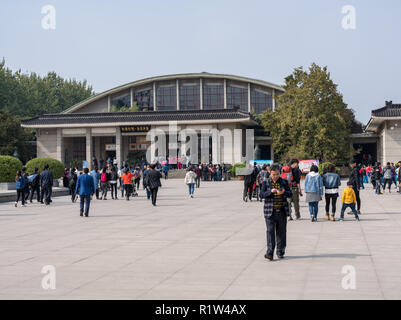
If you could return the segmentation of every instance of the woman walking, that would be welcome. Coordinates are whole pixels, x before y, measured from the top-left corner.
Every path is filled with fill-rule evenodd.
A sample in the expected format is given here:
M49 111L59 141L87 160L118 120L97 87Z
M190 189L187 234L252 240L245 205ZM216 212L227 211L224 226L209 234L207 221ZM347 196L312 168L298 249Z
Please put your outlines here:
M107 174L107 169L105 166L102 171L100 179L100 183L102 194L100 199L103 200L107 200L108 184L109 186L110 176L108 172Z
M195 172L194 172L192 167L190 167L187 172L185 178L185 182L188 186L189 192L190 197L193 198L195 182L196 182L196 177L197 177Z
M27 182L23 175L21 171L19 171L21 170L17 171L15 181L16 181L17 199L15 203L15 207L19 206L18 205L19 200L21 197L22 207L25 207L25 186L27 183Z
M339 195L338 189L341 184L340 176L336 173L336 169L334 165L330 164L327 169L327 173L323 177L323 184L325 188L325 195L326 207L325 205L326 213L325 217L327 221L331 217L329 216L330 206L330 200L332 203L332 208L331 221L335 221L336 205L337 200Z
M311 222L316 222L318 213L318 203L322 200L323 192L323 183L322 178L318 172L318 168L316 165L312 165L310 172L306 177L305 182L306 201L309 205L309 209L311 217Z

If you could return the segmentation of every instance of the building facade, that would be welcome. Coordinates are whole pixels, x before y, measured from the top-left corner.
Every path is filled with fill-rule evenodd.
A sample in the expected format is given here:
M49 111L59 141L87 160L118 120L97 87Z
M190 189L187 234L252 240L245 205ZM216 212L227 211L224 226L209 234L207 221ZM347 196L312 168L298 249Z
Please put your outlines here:
M401 104L395 104L391 101L386 101L384 107L372 111L371 117L365 129L366 134L369 134L377 138L377 160L383 164L389 162L396 163L401 160Z
M198 134L199 144L201 146L201 133L207 130L229 130L233 132L241 130L241 137L233 137L229 143L230 161L224 159L228 149L226 142L210 133L209 148L210 160L215 163L225 162L231 164L243 161L247 152L246 147L246 129L257 129L258 126L252 115L261 113L267 109L274 111L277 105L276 97L284 92L282 87L264 81L231 75L197 73L160 76L137 81L120 86L95 95L75 105L59 114L43 115L22 121L23 127L36 129L38 157L50 157L58 159L67 165L73 160L87 160L90 167L94 158L100 161L116 158L118 163L130 158L130 155L144 153L151 143L146 136L151 129L159 129L167 131L172 121L177 125L177 130L190 129ZM256 130L254 155L250 159L273 160L272 139L260 131ZM135 106L135 112L119 112L123 108L130 108ZM167 136L167 143L176 137Z

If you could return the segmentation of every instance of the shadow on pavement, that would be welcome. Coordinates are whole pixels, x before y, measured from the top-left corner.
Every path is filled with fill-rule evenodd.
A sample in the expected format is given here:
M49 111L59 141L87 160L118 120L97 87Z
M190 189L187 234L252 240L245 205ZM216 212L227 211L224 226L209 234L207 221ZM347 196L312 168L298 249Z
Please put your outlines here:
M286 256L285 258L286 260L297 259L301 259L320 258L341 258L354 259L358 257L367 257L372 255L356 254L318 254L316 255L296 256Z

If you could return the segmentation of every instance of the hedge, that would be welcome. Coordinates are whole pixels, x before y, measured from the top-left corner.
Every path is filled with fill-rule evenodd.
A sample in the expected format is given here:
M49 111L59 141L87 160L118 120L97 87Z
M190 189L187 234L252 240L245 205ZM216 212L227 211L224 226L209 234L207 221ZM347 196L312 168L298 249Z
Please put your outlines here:
M22 168L22 162L18 159L14 157L10 156L4 156L0 155L0 182L15 182L16 172Z
M34 168L38 168L40 173L44 168L47 163L48 164L51 171L52 171L54 179L58 179L63 175L65 167L64 167L63 163L55 159L49 158L35 158L31 160L26 164L27 172L30 174L34 173Z
M246 164L244 163L237 163L231 168L230 173L231 177L236 177L236 169L239 168L245 168L246 166Z

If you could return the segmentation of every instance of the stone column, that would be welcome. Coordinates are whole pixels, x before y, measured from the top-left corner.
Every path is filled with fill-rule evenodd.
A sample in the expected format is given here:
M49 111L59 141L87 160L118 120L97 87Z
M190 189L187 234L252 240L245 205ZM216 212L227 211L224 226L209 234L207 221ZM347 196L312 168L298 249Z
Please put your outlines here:
M180 93L179 88L179 79L176 79L176 98L177 110L180 110L180 96L179 91Z
M57 130L57 160L61 161L63 164L65 160L64 157L64 140L62 136L62 130L63 129L59 128Z
M93 155L92 148L93 148L92 143L92 137L91 128L87 128L86 131L86 161L88 162L88 166L89 170L92 170L92 153Z
M251 85L252 84L248 83L248 112L251 112Z
M131 86L130 91L130 102L131 108L133 107L134 103L134 96L133 89Z
M203 80L204 79L200 78L200 110L203 110Z
M275 91L276 90L272 89L272 111L275 111L276 104L275 101Z
M153 82L153 110L156 111L157 109L157 102L156 98L157 100L156 89L156 82Z
M211 130L212 134L212 160L213 164L217 164L220 163L220 151L219 153L220 147L219 149L220 141L219 133L217 127L215 127Z
M228 80L224 79L224 109L227 109L227 81Z
M117 127L116 130L116 153L117 167L120 168L122 159L122 138L121 131L120 127Z

